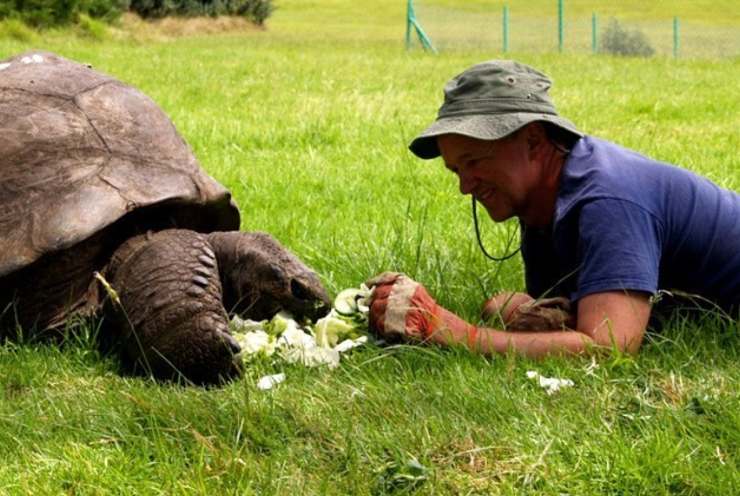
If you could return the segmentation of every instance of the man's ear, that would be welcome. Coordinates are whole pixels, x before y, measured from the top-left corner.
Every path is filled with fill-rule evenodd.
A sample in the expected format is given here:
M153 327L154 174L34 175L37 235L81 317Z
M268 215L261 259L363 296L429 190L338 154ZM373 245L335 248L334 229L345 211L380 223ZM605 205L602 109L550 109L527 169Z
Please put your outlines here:
M543 125L538 122L532 122L526 126L525 137L530 158L534 158L542 151L542 147L547 141L546 133Z

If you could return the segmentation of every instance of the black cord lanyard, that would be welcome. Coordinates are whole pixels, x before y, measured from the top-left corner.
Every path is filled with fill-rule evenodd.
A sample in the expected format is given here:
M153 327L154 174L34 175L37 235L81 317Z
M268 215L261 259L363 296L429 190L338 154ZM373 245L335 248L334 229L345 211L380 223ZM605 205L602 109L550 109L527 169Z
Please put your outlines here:
M477 240L481 250L486 257L497 262L502 262L516 255L521 249L521 245L513 252L502 257L494 257L489 254L484 247L480 235L480 231L478 223L476 203L477 203L475 197L471 195L472 205L472 213ZM514 239L514 234L512 234L507 242L506 251L508 251Z

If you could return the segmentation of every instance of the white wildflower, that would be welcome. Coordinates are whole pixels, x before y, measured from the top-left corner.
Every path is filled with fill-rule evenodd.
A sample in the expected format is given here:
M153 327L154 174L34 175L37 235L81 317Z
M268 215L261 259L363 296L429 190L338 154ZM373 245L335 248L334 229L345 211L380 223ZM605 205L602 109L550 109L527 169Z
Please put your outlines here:
M257 383L257 388L261 390L267 390L271 389L278 384L284 381L286 377L284 373L279 373L279 374L263 376Z
M595 357L592 357L590 362L588 366L586 366L585 371L584 369L586 375L593 376L595 375L595 371L599 368L599 364L597 362Z
M531 379L537 379L540 387L546 390L547 395L551 395L559 391L561 388L574 386L574 382L570 379L566 379L546 377L541 375L535 371L527 371L526 376Z

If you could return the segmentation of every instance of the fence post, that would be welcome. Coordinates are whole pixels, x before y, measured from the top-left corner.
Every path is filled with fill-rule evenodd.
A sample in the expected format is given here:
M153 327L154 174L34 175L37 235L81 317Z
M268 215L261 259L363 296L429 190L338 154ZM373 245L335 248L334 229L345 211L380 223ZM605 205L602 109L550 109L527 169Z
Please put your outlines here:
M596 13L592 13L592 51L594 54L598 53L598 19Z
M509 49L509 14L508 5L504 5L503 8L503 52L507 53Z
M406 40L406 46L407 50L410 49L411 43L411 33L412 27L415 32L423 48L434 53L438 53L416 18L413 4L413 0L408 0L407 7L407 17Z
M673 52L674 58L678 58L679 54L680 43L679 22L679 18L676 16L674 16L673 23Z
M564 0L558 0L558 42L559 52L563 52L564 38L564 29L563 8L563 4Z
M406 49L409 50L411 45L411 27L412 21L411 23L413 7L412 2L414 0L408 0L407 5L407 13L406 32L405 41Z

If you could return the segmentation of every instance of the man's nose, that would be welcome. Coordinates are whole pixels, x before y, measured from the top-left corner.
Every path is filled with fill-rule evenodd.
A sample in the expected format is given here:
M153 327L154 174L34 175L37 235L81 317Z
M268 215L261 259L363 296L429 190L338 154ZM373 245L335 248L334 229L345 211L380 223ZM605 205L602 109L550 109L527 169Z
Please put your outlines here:
M472 193L478 182L476 179L468 174L462 173L458 173L459 181L459 188L461 193L465 195Z

